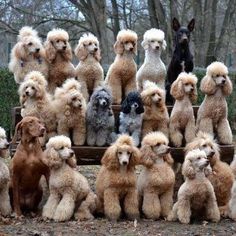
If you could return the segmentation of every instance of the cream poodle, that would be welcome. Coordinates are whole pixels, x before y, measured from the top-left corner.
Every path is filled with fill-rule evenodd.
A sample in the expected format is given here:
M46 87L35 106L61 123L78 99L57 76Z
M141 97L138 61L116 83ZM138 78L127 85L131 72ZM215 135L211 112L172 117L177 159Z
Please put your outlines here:
M107 149L101 161L102 166L98 174L96 181L96 191L98 199L98 212L105 213L105 216L110 220L117 220L120 218L122 211L125 213L128 219L135 219L139 218L138 195L137 187L136 182L135 165L139 163L140 156L140 152L135 146L133 141L131 137L125 134L123 134Z
M204 100L201 105L198 111L197 120L197 124L198 130L209 133L213 135L215 130L217 135L218 142L222 144L232 144L232 132L227 118L228 112L227 102L225 97L232 93L232 83L228 75L228 69L223 63L219 62L212 62L207 68L206 76L202 79L200 88L203 93L206 94Z
M136 73L137 67L135 62L133 58L136 53L137 55L137 34L130 30L122 30L117 34L117 39L114 45L114 48L116 55L115 61L113 63L110 67L107 73L106 80L107 85L111 87L113 99L113 104L117 104L120 105L123 98L128 95L128 93L132 91L137 90L136 83Z
M173 160L170 154L169 155L170 148L168 145L168 139L163 133L159 132L151 132L144 137L142 141L141 154L141 162L145 167L141 172L138 178L138 189L140 202L140 206L146 218L157 220L161 216L165 218L167 217L171 210L173 205L173 193L175 180L175 176L174 172L172 168Z
M214 191L213 187L209 180L205 175L206 168L208 168L207 172L211 171L208 166L209 162L205 153L206 152L196 149L187 153L182 169L182 173L185 178L185 182L181 186L178 192L178 199L168 217L168 221L176 221L177 219L182 223L186 224L190 223L190 219L193 214L199 214L205 217L205 219L210 220L217 223L220 219L220 213L218 208Z
M70 136L70 131L72 131L72 140L75 145L84 145L86 138L86 103L81 91L81 87L78 81L74 79L67 79L64 83L62 87L55 89L55 96L54 105L56 113L56 119L58 124L57 129L57 133L61 135Z
M65 30L61 29L54 29L47 33L47 39L44 45L45 47L46 54L46 58L49 64L49 69L48 88L51 93L53 93L56 88L62 85L64 81L68 78L74 77L75 75L75 69L72 63L71 64L72 56L72 52L71 47L69 43L69 36L67 32Z
M96 88L103 85L104 76L103 69L100 64L99 62L101 59L100 53L99 42L97 38L93 35L93 34L89 33L88 34L84 34L79 40L77 47L75 49L75 54L78 58L80 61L75 70L75 75L80 83L81 83L81 90L83 93L86 102L88 102L91 95Z
M194 139L196 131L195 123L194 110L193 112L192 102L196 102L197 96L197 77L191 73L181 72L172 85L170 93L175 99L175 103L171 113L169 127L170 137L171 143L172 141L173 146L178 147L182 146L183 143L184 145L183 138L187 144Z
M41 72L47 79L48 75L48 64L45 57L45 51L42 45L41 40L38 36L38 32L28 26L24 26L19 32L18 39L16 44L13 48L11 53L11 57L9 65L9 69L14 75L15 80L17 84L22 83L27 73L28 73L34 70Z
M138 71L136 76L138 88L138 89L141 93L143 89L143 82L147 80L149 80L156 83L160 88L165 89L166 68L163 62L160 57L161 55L162 50L165 50L166 46L165 35L163 31L158 29L153 28L145 32L144 37L143 35L142 47L144 48L145 52L145 59L143 64Z
M76 167L76 162L73 150L71 148L71 142L69 138L65 136L56 136L51 138L50 139L46 146L44 161L46 165L50 167L50 176L49 183L50 195L43 209L42 215L44 219L52 219L56 221L65 221L70 220L76 210L75 218L79 220L88 220L94 218L92 214L96 209L96 195L91 191L90 187L86 178L73 168Z
M168 138L169 133L168 128L169 120L169 116L166 105L165 104L165 91L160 88L153 82L149 81L145 81L144 86L144 88L141 94L145 110L144 112L142 128L142 137L143 137L148 133L154 131L159 131L163 132Z

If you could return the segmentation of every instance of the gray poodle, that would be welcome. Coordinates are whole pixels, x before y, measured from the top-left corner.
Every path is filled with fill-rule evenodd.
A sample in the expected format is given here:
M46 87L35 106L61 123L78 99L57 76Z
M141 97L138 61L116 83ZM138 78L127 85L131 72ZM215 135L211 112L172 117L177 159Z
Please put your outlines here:
M87 144L90 146L103 146L112 142L113 138L112 136L115 135L114 130L114 123L115 125L114 115L111 106L112 102L112 98L111 93L109 89L105 87L98 87L93 93L88 104L87 109L86 117L87 127Z

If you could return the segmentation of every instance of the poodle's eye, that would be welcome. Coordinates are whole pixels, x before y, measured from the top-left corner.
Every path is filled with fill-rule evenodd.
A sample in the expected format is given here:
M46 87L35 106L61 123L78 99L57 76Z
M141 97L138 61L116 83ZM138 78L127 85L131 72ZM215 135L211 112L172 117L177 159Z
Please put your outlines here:
M74 97L73 96L72 101L75 101L76 99L76 97Z
M224 78L226 78L226 75L221 76Z
M119 150L118 155L122 155L122 152L120 151Z
M206 148L208 146L205 144L201 146L204 148Z
M24 88L27 89L29 87L27 86Z
M35 87L32 87L32 90L35 90Z
M28 45L31 46L34 44L31 42L29 42Z
M127 44L130 42L126 41L123 43Z
M217 74L216 77L219 77L221 75Z
M93 44L96 46L97 46L97 43Z
M161 144L162 143L157 143L156 145L158 148Z
M186 86L190 85L188 84L190 83L185 83Z
M89 42L89 45L92 45L92 42Z
M154 97L155 95L155 93L150 96Z
M129 156L132 154L128 151L127 154Z
M58 43L59 43L60 40L55 41Z
M63 150L65 148L63 146L59 148L59 150Z
M198 157L197 160L200 160L201 158L202 157Z
M151 43L154 43L156 41L152 40L151 39Z

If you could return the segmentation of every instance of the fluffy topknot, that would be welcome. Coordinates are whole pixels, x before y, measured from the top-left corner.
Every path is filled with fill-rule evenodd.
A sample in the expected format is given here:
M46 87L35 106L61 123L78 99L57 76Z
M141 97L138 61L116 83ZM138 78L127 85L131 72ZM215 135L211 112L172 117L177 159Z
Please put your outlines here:
M69 36L67 32L64 29L56 28L54 29L49 32L48 32L47 36L47 40L51 40L50 41L57 39L64 40L68 41L69 40Z
M32 36L33 37L38 37L38 35L37 31L32 28L33 27L27 26L25 26L20 29L18 37L18 41L21 41L23 38Z

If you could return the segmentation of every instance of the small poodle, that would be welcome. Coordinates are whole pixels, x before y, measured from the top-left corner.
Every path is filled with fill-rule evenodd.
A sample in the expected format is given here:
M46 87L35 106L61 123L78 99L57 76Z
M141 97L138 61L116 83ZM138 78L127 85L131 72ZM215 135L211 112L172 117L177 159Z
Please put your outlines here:
M114 119L114 115L111 106L112 102L112 98L111 93L109 89L105 87L98 87L93 93L87 106L86 118L87 134L87 144L90 146L103 146L111 143L113 139L115 121Z
M133 220L139 218L138 193L136 183L135 165L139 164L140 158L140 151L135 146L131 137L125 134L123 134L107 149L101 161L102 165L97 177L96 182L96 191L98 199L98 212L105 213L105 216L110 220L116 221L121 217L121 213L124 212L128 219L132 219Z
M220 214L219 210L217 206L216 198L213 187L209 180L205 175L206 168L208 168L207 172L211 171L210 170L209 166L209 161L206 156L205 152L198 149L196 149L187 153L182 169L182 173L185 178L185 182L181 186L178 192L178 199L168 217L168 221L176 221L177 219L182 223L186 224L190 223L190 219L193 213L203 215L206 219L217 223L220 219Z
M143 89L143 82L147 80L157 83L158 86L164 90L165 90L165 86L166 68L163 62L160 57L161 55L162 50L165 50L166 46L166 42L164 38L165 36L164 32L161 30L153 28L145 32L144 37L143 35L142 47L144 48L145 52L145 59L143 64L138 71L136 76L138 88L138 89L141 93Z
M215 193L217 201L221 214L221 215L225 215L227 211L227 205L230 199L230 192L233 184L234 178L233 172L229 165L226 163L220 160L220 157L219 148L217 144L211 135L207 133L199 132L196 138L190 143L185 148L186 152L188 152L197 148L204 151L206 153L208 160L209 158L211 169L212 167L212 173L208 175L207 176L211 183L212 183Z
M46 165L50 168L50 174L49 185L50 195L43 209L42 216L46 219L52 219L59 222L69 220L73 215L76 210L75 218L81 220L88 220L94 218L92 214L96 209L96 195L92 192L88 183L87 179L76 170L76 162L73 150L71 148L71 142L69 138L65 136L61 135L50 138L46 146L44 161Z
M188 143L194 139L196 130L195 123L194 110L193 112L192 102L196 102L197 96L197 77L190 73L183 72L179 74L179 75L172 85L170 93L175 99L175 103L171 113L169 126L170 138L172 144L176 147L180 147L183 143L183 137L185 138L185 142Z
M7 148L8 150L9 144L7 141L6 134L4 129L0 127L0 217L1 215L5 216L9 216L11 212L10 198L9 195L9 187L10 175L9 170L7 166L2 159L4 157L5 157L4 153Z
M137 89L136 84L136 75L137 67L135 62L133 58L136 53L137 55L137 34L130 30L122 30L118 33L116 43L114 44L114 48L116 55L116 57L113 63L110 67L107 73L106 80L106 84L111 87L113 99L113 103L120 105L122 100L128 93Z
M47 79L48 75L48 64L45 57L45 51L42 44L37 32L29 26L24 26L19 32L18 39L16 44L13 48L11 54L11 59L9 65L9 69L14 75L15 80L17 84L22 83L27 73L34 70L41 72Z
M69 36L67 32L65 30L61 29L54 29L47 33L47 39L44 45L45 46L46 58L49 64L49 69L48 88L51 93L53 93L56 88L57 87L61 86L63 83L67 78L71 78L75 76L75 69L72 63L71 64L72 56L72 52L71 47L69 43Z
M202 79L200 88L203 93L206 94L204 100L201 105L198 111L197 120L197 126L198 130L209 133L213 136L216 129L217 138L220 144L232 144L232 133L227 117L228 115L227 100L224 98L232 93L232 83L228 75L228 68L222 63L217 61L210 64L207 68L206 76Z
M84 98L81 92L81 87L78 81L74 79L67 79L61 87L55 90L55 98L54 103L56 114L56 119L58 124L57 129L57 133L60 135L64 135L68 137L70 136L70 131L72 131L72 140L75 145L84 145L86 138L86 103Z
M77 47L75 49L75 54L78 58L80 61L78 65L75 70L75 75L78 79L81 84L82 89L81 90L83 93L86 102L88 102L91 95L96 88L103 85L104 76L103 69L100 64L99 62L101 59L100 53L99 42L97 38L93 35L93 34L89 33L88 34L84 34L79 40Z
M141 162L144 166L144 168L141 172L138 178L138 189L140 202L140 206L146 218L157 220L161 216L165 218L167 217L171 210L173 205L173 194L175 179L175 174L172 168L173 160L170 154L169 155L170 148L168 145L168 140L166 136L161 132L151 132L144 137L142 141L141 154Z
M160 88L153 82L149 81L145 81L144 86L144 88L141 94L145 110L143 119L142 132L142 137L143 137L148 133L154 131L159 131L163 132L168 138L168 132L169 116L166 105L165 104L165 91Z
M138 92L134 91L129 93L123 102L121 107L121 111L119 117L119 133L123 134L125 133L131 135L133 139L136 146L140 145L141 130L143 117L144 109L142 100L140 95Z

